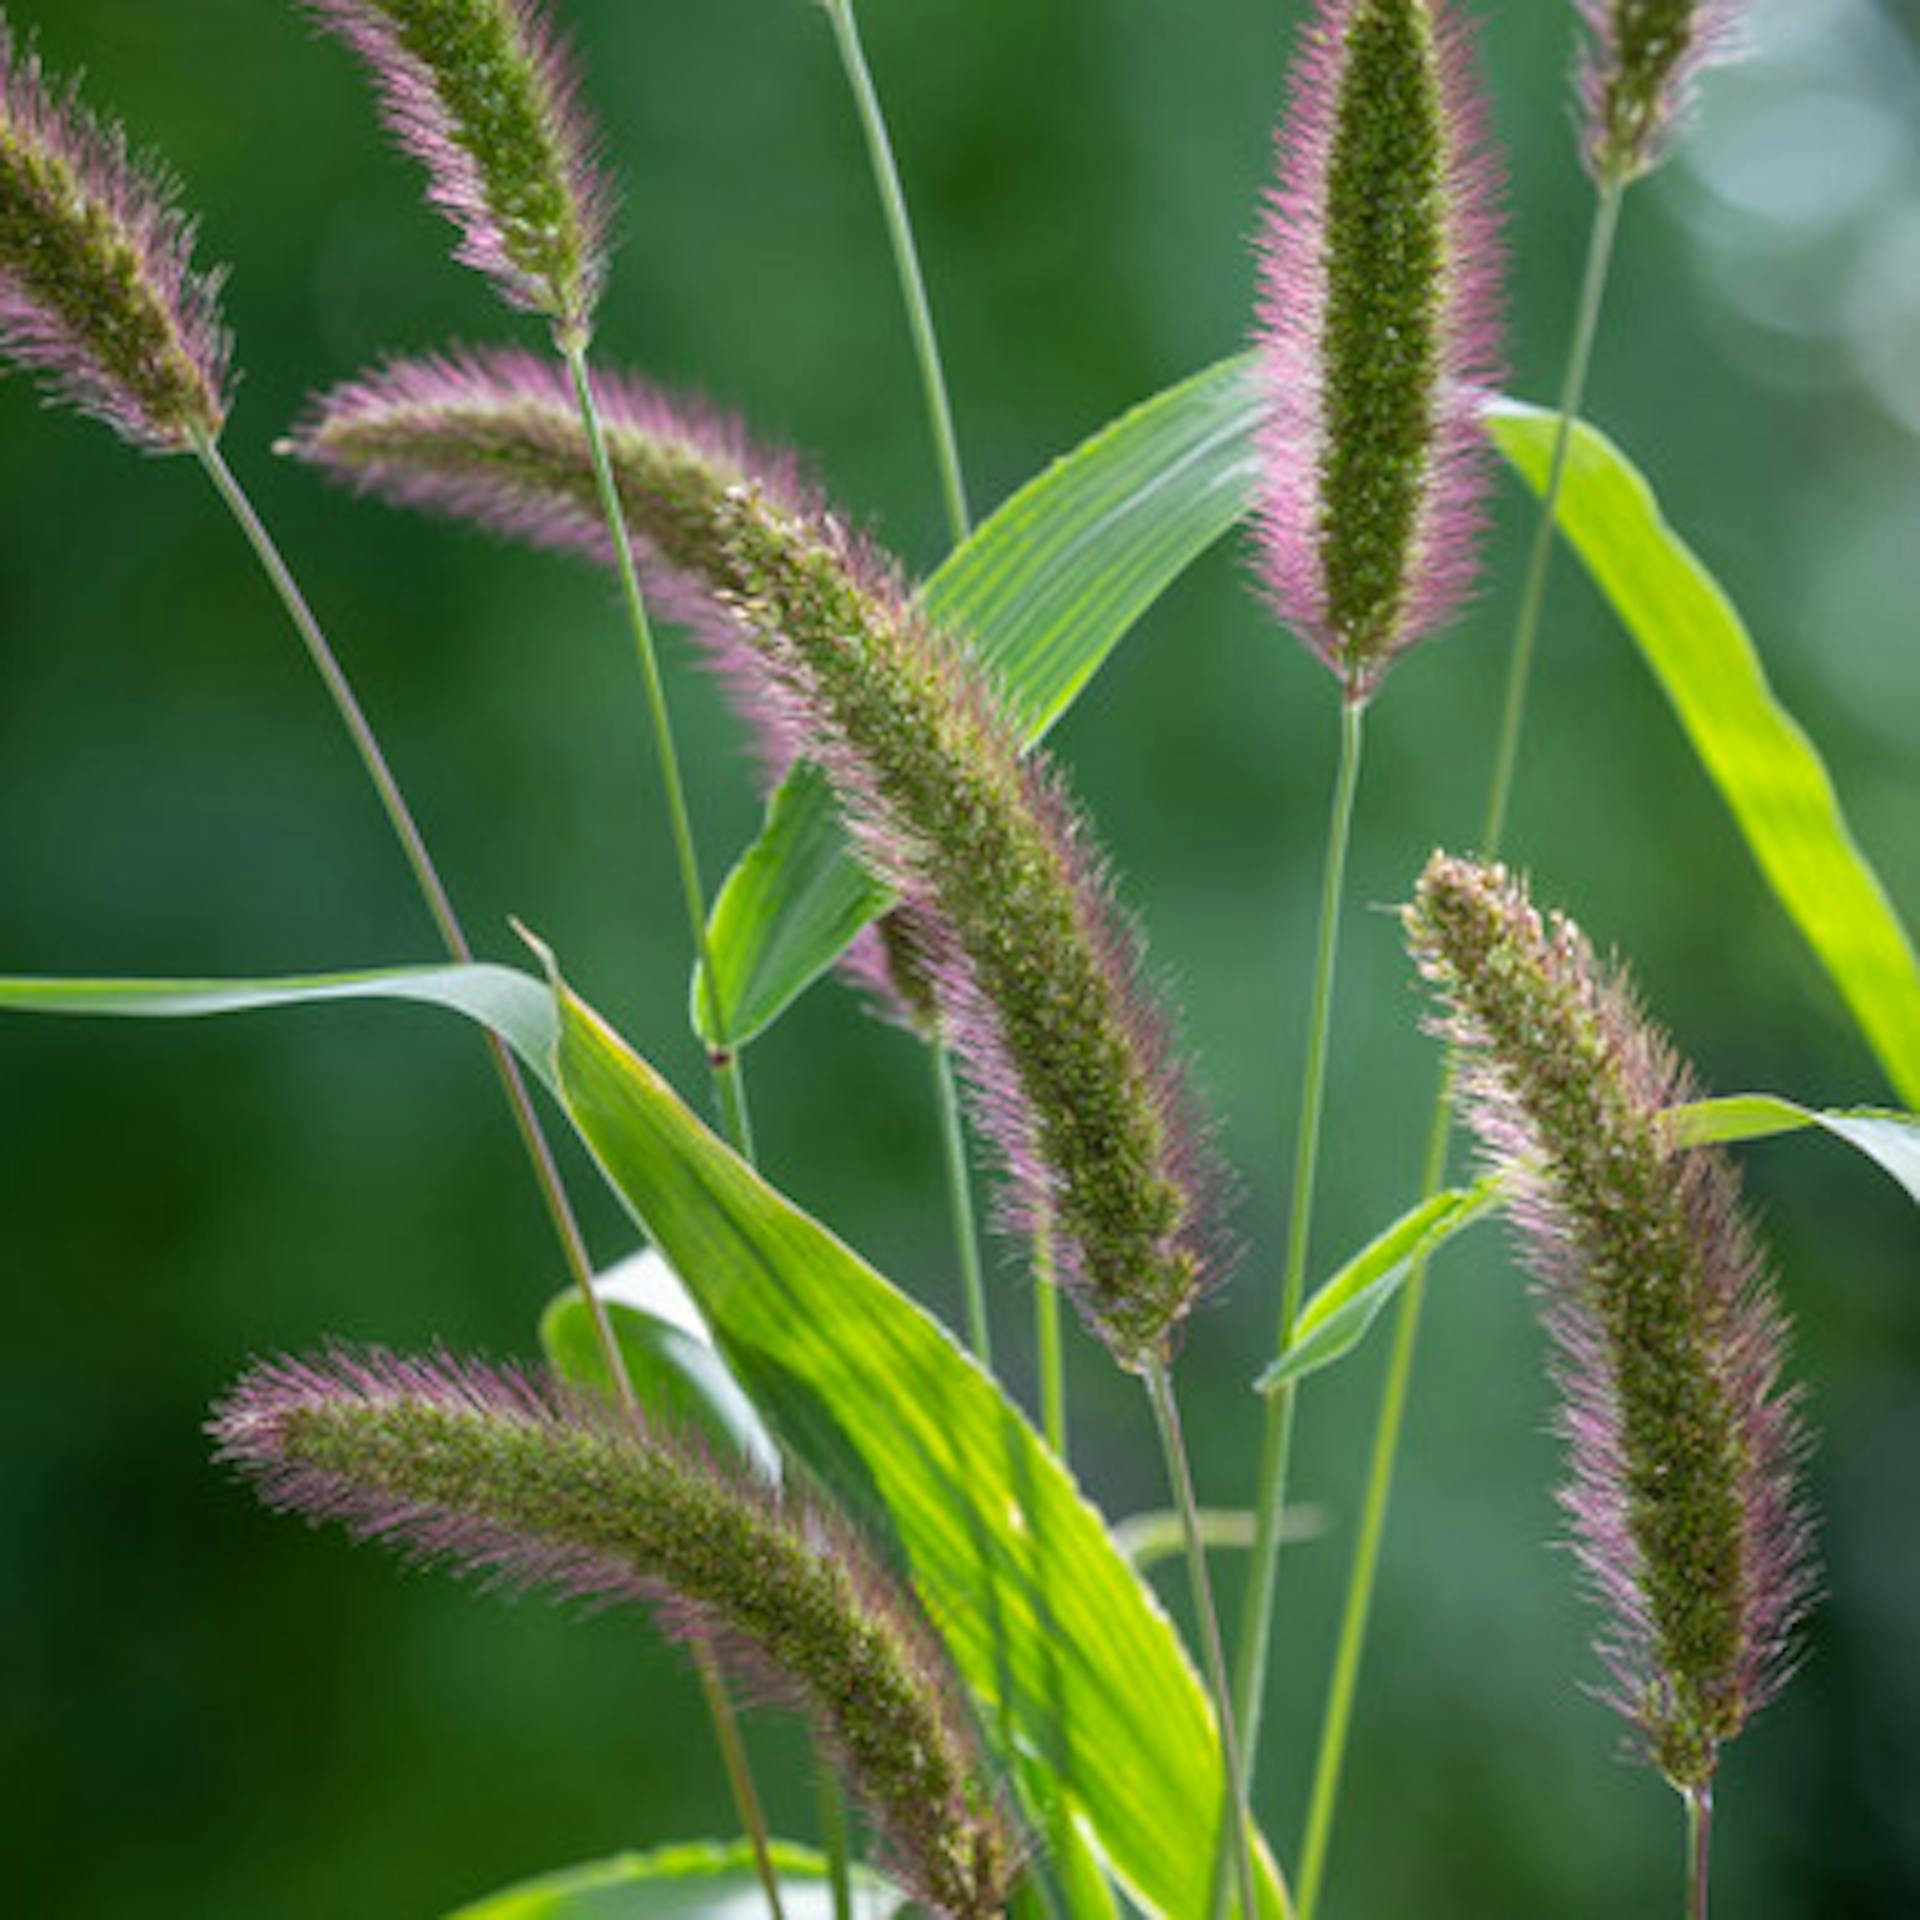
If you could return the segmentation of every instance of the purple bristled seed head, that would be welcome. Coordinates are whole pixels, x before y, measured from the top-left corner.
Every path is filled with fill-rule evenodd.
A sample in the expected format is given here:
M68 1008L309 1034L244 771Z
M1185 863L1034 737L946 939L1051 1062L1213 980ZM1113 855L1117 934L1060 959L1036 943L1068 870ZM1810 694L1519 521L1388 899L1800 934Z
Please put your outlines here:
M549 357L511 349L395 360L319 397L283 449L346 485L383 500L610 565L613 557L576 398L565 369ZM654 609L689 628L751 731L763 771L772 782L791 764L795 744L781 706L764 698L765 667L715 596L717 504L731 488L752 482L795 514L816 511L818 501L791 454L755 443L737 419L696 398L670 395L635 377L595 372L594 385L611 461Z
M573 63L538 0L302 0L312 14L363 57L376 82L385 119L401 145L427 167L430 198L462 233L457 258L488 276L510 304L549 317L563 343L585 346L604 278L611 193L593 158L595 141L580 104Z
M919 1900L957 1920L988 1920L1003 1909L1018 1853L944 1651L913 1601L844 1522L815 1502L718 1461L689 1437L528 1372L498 1369L440 1353L417 1359L335 1348L313 1359L280 1359L254 1366L213 1413L217 1458L236 1467L267 1504L499 1583L604 1604L639 1602L658 1610L670 1631L708 1643L806 1712L874 1819L891 1870Z
M197 273L191 263L195 227L177 210L174 185L156 166L131 156L123 131L90 115L72 91L54 92L36 55L17 44L0 14L0 355L37 373L49 395L103 421L134 446L152 452L181 452L218 437L227 413L230 343L217 307L221 275Z
M1623 186L1659 165L1691 99L1700 71L1738 52L1741 10L1734 0L1576 0L1589 36L1579 73L1584 159L1597 181Z
M1276 613L1340 679L1349 699L1366 699L1394 657L1447 622L1474 582L1490 458L1476 415L1499 373L1499 166L1489 138L1468 24L1456 0L1315 0L1296 61L1290 109L1278 133L1279 182L1269 195L1259 245L1261 299L1257 349L1267 409L1260 439L1257 533L1261 574Z
M1584 1570L1610 1618L1598 1648L1612 1678L1607 1699L1640 1728L1646 1756L1683 1793L1708 1788L1722 1748L1786 1679L1812 1588L1809 1526L1796 1481L1805 1444L1795 1394L1779 1383L1789 1333L1772 1281L1740 1209L1737 1177L1723 1153L1672 1146L1664 1110L1693 1096L1692 1083L1619 974L1602 971L1579 929L1559 915L1545 924L1506 872L1435 855L1406 914L1411 949L1450 1009L1441 1031L1463 1051L1456 1095L1490 1162L1509 1179L1516 1221L1555 1342L1573 1479L1563 1494Z

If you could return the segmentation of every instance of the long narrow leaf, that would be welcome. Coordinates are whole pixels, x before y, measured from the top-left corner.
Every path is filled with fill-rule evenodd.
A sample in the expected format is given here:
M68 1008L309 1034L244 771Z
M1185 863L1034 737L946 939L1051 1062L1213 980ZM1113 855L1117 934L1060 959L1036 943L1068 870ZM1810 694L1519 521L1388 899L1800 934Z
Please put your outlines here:
M1584 422L1576 428L1559 515L1560 525L1643 654L1771 887L1818 956L1903 1101L1920 1107L1920 964L1911 939L1849 829L1830 776L1813 744L1774 694L1755 646L1728 596L1665 519L1650 485L1612 441ZM1489 424L1496 443L1532 486L1544 487L1554 428L1553 416L1508 400L1490 410Z

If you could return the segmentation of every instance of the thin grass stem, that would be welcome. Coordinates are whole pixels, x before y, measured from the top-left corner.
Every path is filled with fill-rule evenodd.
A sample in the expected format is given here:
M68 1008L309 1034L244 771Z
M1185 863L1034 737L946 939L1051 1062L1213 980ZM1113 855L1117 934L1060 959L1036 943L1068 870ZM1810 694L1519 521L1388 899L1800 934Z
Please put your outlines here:
M1277 1347L1283 1353L1290 1343L1301 1302L1311 1238L1311 1218L1325 1093L1345 872L1364 746L1364 705L1347 699L1342 706L1341 744L1325 855L1309 1029L1302 1078ZM1240 1632L1235 1703L1244 1742L1240 1791L1249 1793L1263 1707L1271 1637L1271 1616L1280 1548L1295 1398L1291 1385L1272 1397L1267 1408L1254 1509L1256 1530Z
M559 348L571 376L643 680L653 743L669 820L685 913L706 999L709 1034L713 1036L709 1062L722 1119L732 1146L746 1158L752 1158L752 1135L743 1079L731 1041L708 938L706 900L658 653L583 345L568 339Z
M823 1851L826 1855L834 1920L852 1920L853 1908L850 1847L845 1796L838 1775L831 1767L822 1763L816 1765L816 1787Z
M1709 1920L1710 1855L1713 1815L1713 1788L1709 1783L1687 1791L1684 1796L1687 1815L1687 1871L1686 1920Z
M230 511L282 603L360 757L451 960L469 965L474 957L461 922L404 795L354 691L312 608L253 503L212 438L196 435L195 452L220 498ZM517 1064L499 1038L488 1035L487 1044L575 1286L587 1308L608 1373L623 1406L637 1410L637 1396L605 1306L594 1287L592 1262L557 1164ZM715 1734L767 1888L773 1920L783 1920L774 1883L764 1821L746 1762L737 1720L710 1651L701 1645L695 1657Z
M1189 1576L1207 1676L1218 1720L1224 1774L1227 1784L1227 1827L1234 1874L1244 1920L1255 1920L1259 1912L1252 1852L1252 1825L1242 1781L1245 1777L1223 1647L1207 1562L1206 1544L1177 1404L1164 1360L1154 1360L1144 1377L1164 1456L1168 1476L1185 1537Z
M1410 1272L1398 1303L1391 1356L1376 1419L1367 1483L1316 1757L1296 1892L1301 1920L1310 1920L1325 1874L1350 1727L1424 1305L1427 1269L1423 1261ZM1539 627L1544 609L1559 503L1589 372L1616 240L1624 185L1614 180L1602 186L1597 203L1562 390L1547 483L1532 544L1510 656L1506 691L1481 840L1481 857L1498 858L1507 823ZM1443 1072L1421 1182L1421 1198L1436 1194L1444 1180L1450 1136L1451 1061Z
M970 1351L988 1372L993 1367L992 1340L975 1222L970 1169L962 1117L951 1057L944 1044L934 1039L927 1046L941 1135L943 1160L956 1249L960 1263Z
M919 258L913 227L884 113L866 60L852 0L823 0L866 140L873 175L884 212L902 296L909 323L938 463L943 501L953 544L959 545L970 532L970 516L951 403L938 338Z
M1061 1460L1067 1460L1068 1426L1061 1311L1052 1232L1049 1224L1043 1220L1035 1231L1033 1249L1033 1277L1036 1354L1043 1428L1048 1444Z

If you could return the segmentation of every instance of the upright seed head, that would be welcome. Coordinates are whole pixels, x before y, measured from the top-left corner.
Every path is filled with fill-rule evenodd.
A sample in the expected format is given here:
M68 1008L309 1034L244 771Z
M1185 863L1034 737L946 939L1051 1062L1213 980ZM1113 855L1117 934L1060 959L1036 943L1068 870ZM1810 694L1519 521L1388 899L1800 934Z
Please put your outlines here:
M121 129L93 117L72 92L54 93L35 54L18 46L0 13L0 354L39 374L50 397L101 419L131 444L153 452L180 452L219 434L227 413L230 343L217 307L221 275L197 273L191 265L195 227L177 210L175 186L154 164L134 159Z
M1454 0L1317 0L1296 62L1291 109L1279 132L1280 181L1269 197L1258 251L1262 297L1257 346L1267 395L1256 522L1264 582L1279 615L1341 679L1350 699L1365 699L1395 656L1446 622L1472 587L1490 458L1476 419L1482 395L1498 377L1498 169L1488 141L1467 25Z
M1444 1031L1465 1053L1457 1096L1488 1157L1515 1185L1515 1214L1555 1342L1573 1479L1564 1493L1583 1567L1611 1617L1598 1647L1613 1681L1606 1697L1641 1728L1647 1757L1683 1792L1711 1781L1721 1747L1782 1684L1792 1666L1794 1633L1811 1597L1809 1530L1795 1480L1804 1445L1795 1396L1778 1381L1788 1333L1772 1282L1740 1211L1737 1178L1723 1154L1672 1149L1662 1111L1692 1096L1691 1079L1641 1014L1623 977L1603 974L1579 929L1559 915L1546 925L1504 871L1435 855L1405 916L1412 951L1451 1009Z
M1731 55L1737 41L1735 0L1576 0L1589 34L1579 78L1585 160L1597 180L1624 185L1654 169L1664 156L1673 131L1687 107L1701 69Z
M563 343L585 345L604 278L610 193L593 160L594 139L580 105L573 65L538 0L303 0L318 20L361 55L374 75L387 125L429 172L429 196L461 232L457 258L488 276L509 304L547 316Z
M638 1601L660 1609L669 1630L715 1644L807 1712L874 1819L894 1871L921 1901L960 1920L986 1920L1003 1909L1017 1854L942 1649L912 1601L844 1523L815 1504L716 1461L689 1438L535 1376L437 1355L419 1360L334 1349L313 1360L282 1359L253 1367L213 1413L217 1457L236 1466L270 1507L344 1525L356 1538L386 1541L419 1558L491 1575L499 1584L609 1604Z

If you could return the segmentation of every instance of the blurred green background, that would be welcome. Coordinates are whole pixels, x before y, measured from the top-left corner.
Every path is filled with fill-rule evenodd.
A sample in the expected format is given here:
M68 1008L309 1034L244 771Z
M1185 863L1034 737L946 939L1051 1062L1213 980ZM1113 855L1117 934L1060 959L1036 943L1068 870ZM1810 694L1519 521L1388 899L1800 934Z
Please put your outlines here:
M0 1765L7 1911L51 1917L430 1916L502 1882L583 1856L724 1830L726 1800L685 1665L638 1621L506 1608L266 1515L207 1465L203 1410L249 1355L340 1336L526 1353L558 1265L477 1042L436 1016L365 1008L166 1030L0 1019ZM390 350L532 335L447 259L447 234L376 131L359 72L284 2L12 0L13 19L181 172L229 287L244 382L227 444L331 624L485 949L511 959L510 912L556 944L578 984L696 1099L705 1079L684 1027L684 939L627 643L595 577L336 496L268 452L309 391ZM1891 0L1785 0L1758 10L1756 59L1713 81L1686 156L1632 200L1590 410L1634 451L1751 619L1784 695L1826 749L1861 837L1910 917L1920 914L1920 98L1912 12ZM259 973L432 958L430 934L342 739L233 531L191 467L142 461L9 382L0 403L0 970ZM862 16L916 206L979 509L1130 403L1244 339L1252 227L1299 5L1263 0L867 0ZM1449 1254L1432 1304L1327 1915L1635 1915L1678 1905L1679 1821L1665 1789L1621 1761L1557 1528L1539 1336L1497 1234ZM604 355L707 390L816 454L839 499L918 565L939 553L937 502L891 269L824 18L803 0L567 0L625 195ZM1177 992L1246 1197L1237 1223L1254 1251L1190 1336L1183 1372L1208 1497L1244 1498L1258 1411L1246 1383L1267 1341L1334 715L1331 684L1248 595L1246 555L1222 550L1171 593L1056 736ZM1732 1753L1722 1787L1718 1894L1743 1920L1920 1912L1920 1266L1912 1207L1838 1146L1796 1141L1744 1156L1801 1330L1828 1585L1802 1677ZM1651 1002L1712 1083L1843 1103L1887 1094L1828 987L1771 901L1638 661L1569 564L1558 573L1512 845L1540 888L1633 958ZM1325 1268L1410 1196L1436 1067L1389 917L1426 850L1476 827L1526 509L1505 487L1490 587L1459 631L1404 663L1378 707L1359 826L1316 1267ZM752 1050L751 1085L769 1170L901 1282L946 1311L954 1295L920 1057L829 987ZM1503 0L1486 22L1498 130L1512 151L1514 390L1545 399L1556 381L1590 201L1570 140L1571 6ZM1287 1560L1260 1810L1291 1853L1382 1355L1374 1350L1306 1396L1299 1485L1333 1530ZM1139 1397L1074 1339L1074 1456L1114 1514L1163 1498ZM697 672L674 685L710 879L757 817L737 731ZM802 1743L767 1720L753 1734L779 1830L811 1831ZM1025 1367L1025 1290L1006 1260L994 1293L1004 1347ZM617 1257L629 1233L574 1160L597 1250Z

